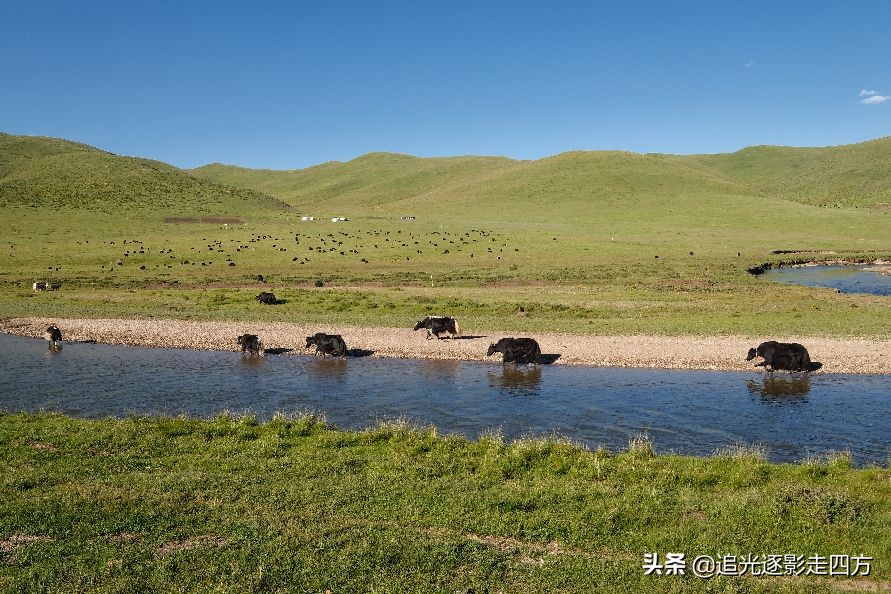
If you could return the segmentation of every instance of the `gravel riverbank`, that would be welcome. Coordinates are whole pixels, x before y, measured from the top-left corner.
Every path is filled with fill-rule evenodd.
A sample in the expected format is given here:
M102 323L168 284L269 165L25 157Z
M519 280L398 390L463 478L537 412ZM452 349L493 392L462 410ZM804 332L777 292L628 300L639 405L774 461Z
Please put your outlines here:
M258 334L266 349L292 349L284 354L303 355L310 353L303 347L306 336L319 332L342 334L349 348L370 352L374 357L485 360L487 346L510 333L465 330L461 339L426 340L424 331L413 332L410 328L362 327L259 322L202 322L170 320L8 318L0 320L0 332L42 338L47 327L52 324L61 328L65 342L90 341L109 344L152 347L237 351L236 337L243 333ZM601 336L558 334L533 334L545 355L558 356L555 363L604 366L718 370L750 370L754 365L744 360L748 349L765 340L802 343L808 349L812 360L823 362L823 368L817 373L852 373L891 374L891 341L843 338L822 338L787 336L753 337L731 336Z

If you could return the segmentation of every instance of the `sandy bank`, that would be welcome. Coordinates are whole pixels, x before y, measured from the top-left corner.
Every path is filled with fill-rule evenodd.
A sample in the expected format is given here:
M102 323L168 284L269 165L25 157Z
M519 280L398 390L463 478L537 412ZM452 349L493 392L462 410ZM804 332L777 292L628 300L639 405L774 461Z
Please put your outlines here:
M465 337L455 340L426 340L424 331L415 332L406 328L380 328L257 322L204 322L161 320L14 318L0 320L0 332L42 338L48 324L59 326L66 341L92 341L119 345L237 351L236 336L246 333L258 334L267 349L292 349L288 354L302 355L310 353L303 348L306 336L319 332L342 334L349 348L371 351L375 357L486 360L486 348L492 342L511 334L500 332L475 332L464 328ZM822 362L824 366L818 373L868 373L891 374L891 340L837 339L790 336L753 337L731 336L702 337L614 336L594 336L559 334L533 334L545 354L560 355L557 364L583 364L605 366L719 370L752 370L752 363L744 361L747 350L758 343L770 339L805 344L813 360Z

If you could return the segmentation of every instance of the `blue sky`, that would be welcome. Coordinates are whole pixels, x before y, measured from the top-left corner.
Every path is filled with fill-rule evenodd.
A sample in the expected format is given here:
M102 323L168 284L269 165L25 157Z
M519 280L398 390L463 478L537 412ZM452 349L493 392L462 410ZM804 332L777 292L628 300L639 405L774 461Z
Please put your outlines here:
M891 2L863 0L856 2L447 2L55 2L0 2L0 132L70 138L117 153L150 157L186 168L213 162L279 169L298 168L330 160L346 160L370 151L390 151L425 156L482 154L531 159L577 149L683 153L728 152L753 144L816 146L851 143L891 134Z

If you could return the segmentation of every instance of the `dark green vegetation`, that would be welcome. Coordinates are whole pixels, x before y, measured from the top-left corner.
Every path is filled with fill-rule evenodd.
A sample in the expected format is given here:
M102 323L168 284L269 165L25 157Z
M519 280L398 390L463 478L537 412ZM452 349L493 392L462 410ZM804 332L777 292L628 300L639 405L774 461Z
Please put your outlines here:
M379 153L296 171L262 171L215 165L187 172L157 162L121 157L61 140L0 136L0 238L0 315L147 317L274 320L404 326L429 313L459 315L464 329L609 333L891 336L887 298L837 294L830 290L779 285L754 278L745 271L761 263L799 260L891 258L891 212L886 203L891 181L891 139L824 149L755 147L727 155L688 156L644 155L611 151L567 153L533 162L483 156L430 159ZM268 308L251 301L260 290L271 290L288 303ZM46 279L62 281L63 291L33 295L30 283ZM332 216L349 216L350 222L330 223ZM316 215L317 221L302 222L301 215ZM522 305L527 316L514 315Z
M506 445L496 436L473 442L395 424L360 432L334 431L312 417L280 418L265 424L227 415L214 420L146 419L87 421L52 415L0 415L0 589L7 591L102 591L465 592L689 592L815 592L872 588L889 582L891 539L891 472L886 469L851 469L845 456L797 465L768 464L751 452L731 452L708 459L655 455L645 442L634 443L627 452L585 451L561 442L530 439ZM700 579L693 577L644 577L642 567L645 552L683 552L689 555L845 554L875 557L868 578L762 577Z

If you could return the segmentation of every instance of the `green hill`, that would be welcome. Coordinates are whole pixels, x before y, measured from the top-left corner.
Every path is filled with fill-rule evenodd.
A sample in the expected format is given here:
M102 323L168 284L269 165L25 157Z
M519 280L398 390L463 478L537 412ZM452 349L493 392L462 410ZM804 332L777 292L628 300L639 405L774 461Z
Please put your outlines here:
M482 177L440 186L402 201L404 208L415 209L425 206L436 211L458 213L487 213L489 217L552 220L559 217L570 219L618 219L641 209L675 211L686 206L708 208L710 203L722 202L720 197L752 193L744 186L680 164L640 154L612 151L572 152L534 161L525 161Z
M120 156L82 144L59 139L0 134L0 207L23 206L42 208L76 207L80 209L110 211L121 208L157 210L174 213L236 214L258 209L281 209L287 206L278 200L251 189L227 186L205 179L197 178L177 168L164 163L147 159Z
M331 162L301 170L282 171L249 169L218 164L209 165L190 171L196 176L234 186L259 190L301 207L323 203L336 199L335 208L346 206L380 210L400 201L419 196L436 189L481 178L516 167L516 161L500 157L470 157L424 158L388 153L369 153L348 162Z
M611 151L571 152L531 162L498 157L421 158L391 153L371 153L346 162L331 162L304 169L284 171L250 169L213 163L187 172L154 160L120 156L67 140L0 134L0 206L60 207L65 205L86 209L142 208L174 213L242 214L258 209L283 209L289 204L309 211L378 214L417 213L423 209L460 216L489 210L507 214L523 211L534 218L547 217L554 209L593 214L607 208L630 213L640 208L672 209L716 206L748 196L828 207L869 207L887 210L891 201L891 137L847 146L812 148L757 146L726 154L682 156Z
M877 207L887 209L891 201L891 136L857 144L816 148L765 146L748 147L733 153L676 157L671 155L666 158L742 184L763 195L827 207Z
M209 165L191 171L194 175L225 184L258 190L299 206L335 210L351 209L366 212L391 212L432 208L459 214L467 208L552 208L556 202L581 207L616 207L633 200L664 202L669 199L681 201L698 196L755 196L829 207L867 207L886 208L891 200L891 137L854 145L822 148L751 147L729 154L679 156L611 151L571 152L535 161L520 161L491 157L422 158L375 152L344 163L333 162L301 170L281 171L247 169L219 164Z

